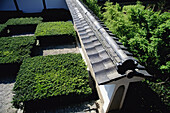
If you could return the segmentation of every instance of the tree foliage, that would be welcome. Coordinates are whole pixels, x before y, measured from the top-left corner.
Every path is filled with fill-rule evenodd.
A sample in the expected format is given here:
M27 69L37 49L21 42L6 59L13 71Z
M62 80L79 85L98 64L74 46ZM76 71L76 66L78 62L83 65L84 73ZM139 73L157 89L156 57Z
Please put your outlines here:
M111 31L119 37L121 42L127 47L128 47L131 52L139 59L139 61L150 69L154 70L158 70L165 74L165 73L169 72L170 69L167 62L169 61L170 41L170 34L169 36L170 28L170 13L166 12L161 14L160 12L155 12L149 9L145 9L145 7L138 2L136 5L128 5L123 7L123 8L119 6L119 4L114 5L110 2L106 2L104 7L105 11L103 14L103 19L105 23Z
M86 0L85 3L94 13L95 15L96 13L96 17L97 15L100 19L102 17L101 13L102 15L101 10L101 5L100 7L97 3L97 0Z

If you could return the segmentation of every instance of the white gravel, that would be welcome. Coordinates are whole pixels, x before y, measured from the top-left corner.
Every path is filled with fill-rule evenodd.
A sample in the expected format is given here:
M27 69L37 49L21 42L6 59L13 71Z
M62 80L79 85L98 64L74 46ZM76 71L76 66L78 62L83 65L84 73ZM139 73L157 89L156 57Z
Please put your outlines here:
M75 45L63 45L61 46L56 46L52 47L42 48L43 54L43 56L52 55L62 54L71 53L80 53L78 47L75 47Z
M14 86L14 83L16 82L9 80L4 81L3 79L3 82L1 78L0 83L0 113L13 113L17 112L17 109L16 109L12 107L12 102L11 104L12 100L13 95L12 90Z

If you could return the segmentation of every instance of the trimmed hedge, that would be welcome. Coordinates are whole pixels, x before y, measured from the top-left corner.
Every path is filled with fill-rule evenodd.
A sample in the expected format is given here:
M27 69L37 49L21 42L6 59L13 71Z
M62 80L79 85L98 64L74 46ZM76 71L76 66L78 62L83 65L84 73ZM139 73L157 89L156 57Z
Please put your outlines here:
M17 108L22 108L26 102L31 101L35 102L36 100L47 99L51 97L60 96L65 96L74 95L74 97L78 96L82 96L82 98L86 97L91 94L92 94L92 89L89 87L88 74L85 63L82 59L81 54L58 54L60 55L49 56L43 57L45 56L39 56L25 59L22 64L16 80L16 82L14 86L14 92L13 105Z
M34 43L35 45L35 40L36 38L32 36L28 36L24 37L1 37L0 40L0 64L11 63L21 63L21 61L25 58L30 57L31 49L33 46Z
M2 30L3 32L3 29L8 25L4 24L0 24L0 34Z
M76 32L75 31L72 23L70 22L43 22L45 23L40 23L37 27L36 32L35 30L35 35L38 36L45 36L60 35L68 35L76 37L74 36L76 36Z
M29 17L25 18L15 18L9 19L6 23L6 25L23 25L34 24L38 24L42 22L43 18L41 17L33 17L27 18Z

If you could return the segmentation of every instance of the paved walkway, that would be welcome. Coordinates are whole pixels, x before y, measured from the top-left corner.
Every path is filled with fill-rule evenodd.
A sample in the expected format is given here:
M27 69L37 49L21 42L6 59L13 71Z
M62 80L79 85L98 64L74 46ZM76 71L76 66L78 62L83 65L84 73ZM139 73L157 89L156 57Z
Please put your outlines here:
M42 50L43 52L43 56L52 55L60 54L73 53L79 53L79 51L78 47L75 47L75 45L61 45L63 46L58 46L50 47L42 48L41 52Z
M13 95L12 90L15 82L15 78L13 77L7 77L9 78L5 77L1 77L0 80L0 113L13 113L17 112L17 109L16 109L12 107L12 102L11 104Z

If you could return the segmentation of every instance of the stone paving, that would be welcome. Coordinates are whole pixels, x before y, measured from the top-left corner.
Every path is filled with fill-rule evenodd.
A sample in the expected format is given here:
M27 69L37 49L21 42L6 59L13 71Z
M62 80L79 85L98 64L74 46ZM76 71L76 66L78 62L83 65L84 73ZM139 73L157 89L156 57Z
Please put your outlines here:
M7 77L9 78L5 77L1 77L3 78L0 78L0 113L13 113L17 112L17 109L16 109L12 107L12 102L11 104L13 95L12 90L15 82L15 78L13 77Z
M43 54L43 56L52 55L60 54L73 53L79 53L79 51L78 47L75 47L75 45L64 45L60 46L55 46L51 48L52 47L42 48Z

